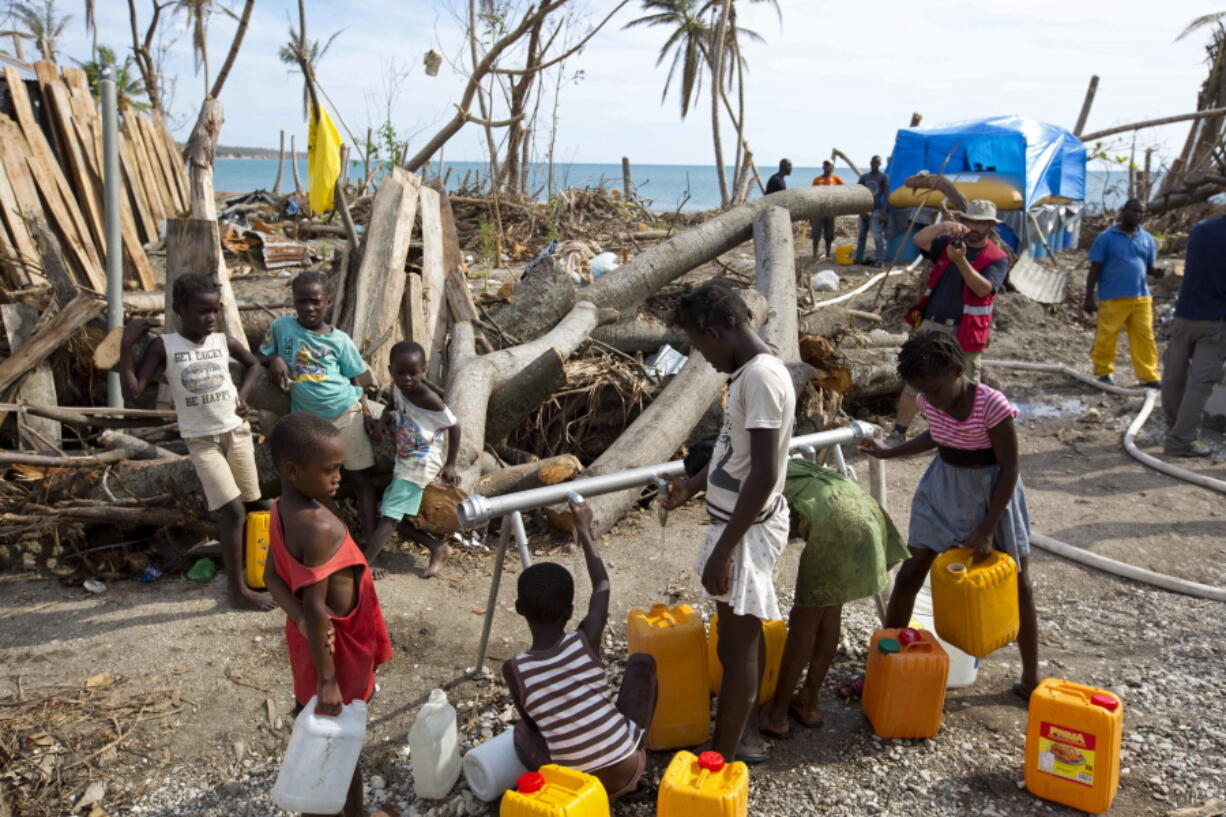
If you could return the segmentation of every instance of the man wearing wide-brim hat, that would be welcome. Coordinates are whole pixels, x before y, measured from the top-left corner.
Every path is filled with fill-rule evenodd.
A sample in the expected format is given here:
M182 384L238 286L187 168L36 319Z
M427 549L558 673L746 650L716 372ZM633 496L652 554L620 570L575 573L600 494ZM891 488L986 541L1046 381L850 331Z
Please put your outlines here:
M933 329L954 335L958 340L967 361L966 375L973 380L979 380L982 373L982 353L988 344L995 296L1003 287L1008 270L1007 255L989 239L998 222L995 203L985 200L971 200L964 211L955 213L955 219L930 225L916 233L913 240L920 252L933 263L925 289L919 302L907 313L906 320L916 329ZM916 412L915 392L905 386L898 403L895 428L891 435L896 440L903 439Z

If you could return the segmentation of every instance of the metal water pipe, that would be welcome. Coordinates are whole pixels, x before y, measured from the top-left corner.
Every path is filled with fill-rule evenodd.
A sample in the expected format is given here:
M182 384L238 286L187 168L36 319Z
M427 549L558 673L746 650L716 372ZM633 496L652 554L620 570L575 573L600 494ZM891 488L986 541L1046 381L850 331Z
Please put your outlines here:
M107 313L107 326L110 331L123 325L123 302L121 218L121 180L119 159L117 98L112 66L104 64L100 66L99 78L103 139L103 168L104 218ZM108 406L121 408L124 404L118 372L112 371L107 374Z

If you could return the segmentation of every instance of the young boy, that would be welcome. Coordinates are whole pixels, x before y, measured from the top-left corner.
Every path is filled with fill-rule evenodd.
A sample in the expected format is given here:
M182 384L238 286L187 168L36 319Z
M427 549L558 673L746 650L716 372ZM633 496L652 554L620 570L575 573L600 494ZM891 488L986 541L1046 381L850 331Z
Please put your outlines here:
M118 368L125 400L135 401L159 373L163 371L192 464L202 484L209 511L219 513L219 534L231 605L253 609L271 609L274 603L267 593L250 590L243 580L243 532L247 510L259 501L260 493L246 399L258 376L258 363L252 353L219 328L221 321L220 289L209 276L185 273L175 280L172 293L172 307L180 322L180 331L155 337L138 363L134 359L134 345L151 329L148 320L134 319L124 329ZM242 382L236 391L228 369L231 356L246 366Z
M766 747L753 716L759 688L762 621L781 618L773 584L774 567L788 540L789 512L783 493L795 408L795 395L788 370L751 327L749 310L737 292L723 280L713 280L681 297L671 321L685 331L691 343L718 371L731 374L724 420L709 467L686 480L672 479L664 505L674 509L705 489L710 525L695 565L706 594L716 602L719 619L719 654L725 672L717 707L712 748L727 758L755 764L766 759Z
M375 667L389 660L393 652L368 565L331 501L340 486L341 468L346 456L343 432L315 415L296 411L280 419L270 435L271 452L283 485L282 497L272 504L269 558L265 566L265 580L273 597L288 616L285 629L298 712L316 695L316 713L334 716L354 700L369 701L375 690ZM347 817L365 817L360 765L354 772L343 814Z
M374 457L369 435L375 434L375 427L364 389L373 386L372 377L355 344L347 334L325 322L333 303L327 276L317 271L306 271L293 280L292 290L297 317L281 317L274 320L258 350L257 359L268 368L269 377L274 384L290 393L292 410L310 412L332 423L341 431L347 451L344 468L355 492L363 532L369 538L375 526L376 496L371 477Z
M516 611L526 619L532 635L531 649L503 663L503 674L521 719L515 725L514 742L521 762L531 770L552 762L592 774L600 779L612 799L635 793L646 764L645 735L654 713L658 691L654 658L640 653L629 656L618 698L613 702L599 651L607 619L610 594L610 579L593 543L590 506L570 504L578 540L582 546L592 587L588 613L574 632L564 633L573 611L574 585L570 573L557 563L539 562L519 575Z
M426 362L424 349L413 341L400 341L390 349L389 367L393 384L389 389L388 407L382 418L386 428L394 434L396 457L394 476L384 493L378 525L367 546L366 557L372 566L392 531L398 527L401 535L427 547L431 555L429 566L422 574L425 579L435 576L451 551L448 545L414 526L406 517L415 516L419 511L424 488L436 478L451 486L460 482L454 467L460 441L460 427L456 418L437 393L425 383ZM387 572L381 568L372 567L376 579L382 578Z

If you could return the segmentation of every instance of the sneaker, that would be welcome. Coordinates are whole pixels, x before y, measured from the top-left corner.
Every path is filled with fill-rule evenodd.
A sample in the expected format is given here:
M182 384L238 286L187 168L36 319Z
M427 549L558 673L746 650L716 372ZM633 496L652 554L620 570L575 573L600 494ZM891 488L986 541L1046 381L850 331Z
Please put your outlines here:
M1161 389L1161 381L1146 381L1139 383L1140 388L1153 389Z
M1115 380L1112 374L1106 374L1097 377L1097 381L1104 384L1109 385L1115 385Z
M1200 441L1194 441L1191 445L1185 448L1173 448L1169 446L1164 446L1164 452L1169 455L1178 457L1195 458L1205 458L1212 455L1212 449Z

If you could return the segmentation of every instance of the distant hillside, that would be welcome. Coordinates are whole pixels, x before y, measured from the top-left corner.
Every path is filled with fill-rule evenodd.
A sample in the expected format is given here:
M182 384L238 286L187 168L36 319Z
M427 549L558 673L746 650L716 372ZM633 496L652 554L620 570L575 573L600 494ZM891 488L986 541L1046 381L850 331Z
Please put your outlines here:
M217 146L216 153L217 158L277 158L279 150L270 148L226 146Z

